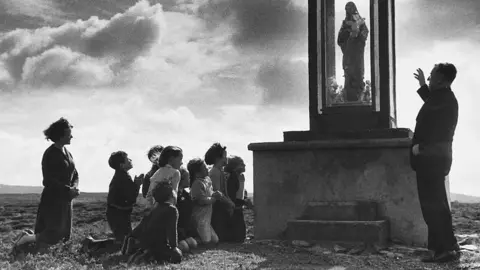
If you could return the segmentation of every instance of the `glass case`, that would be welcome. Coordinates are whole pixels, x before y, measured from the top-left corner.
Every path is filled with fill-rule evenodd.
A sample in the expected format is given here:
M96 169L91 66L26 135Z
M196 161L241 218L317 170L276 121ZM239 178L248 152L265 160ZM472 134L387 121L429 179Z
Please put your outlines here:
M327 106L352 105L372 105L371 65L371 56L370 52L371 46L370 37L370 0L359 0L355 2L342 0L331 1L333 8L333 12L328 12L327 25L330 32L327 40L328 44L326 54L331 56L327 76Z
M355 1L341 0L316 0L317 24L318 71L318 89L323 91L318 93L318 113L321 114L330 108L335 109L342 107L360 107L374 111L380 111L381 90L380 71L381 67L380 62L382 46L388 50L388 66L383 76L388 76L389 92L394 90L394 42L392 14L393 10L393 0L359 0ZM381 21L385 21L388 35L382 39L379 35L382 31ZM395 93L384 96L389 98L389 107L395 108ZM396 118L394 109L391 116Z
M285 132L284 137L285 141L308 140L316 140L328 138L361 138L408 137L410 133L404 129L398 129L396 125L395 40L395 0L358 0L354 1L340 0L308 0L308 6L309 104L310 130L303 132Z

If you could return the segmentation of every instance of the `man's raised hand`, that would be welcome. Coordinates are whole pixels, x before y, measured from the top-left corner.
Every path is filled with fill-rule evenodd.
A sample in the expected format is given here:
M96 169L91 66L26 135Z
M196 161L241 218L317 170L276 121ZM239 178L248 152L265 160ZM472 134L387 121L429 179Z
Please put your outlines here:
M414 73L414 75L415 79L417 79L421 88L423 86L426 85L426 82L423 70L419 68L415 71L417 71L417 73Z

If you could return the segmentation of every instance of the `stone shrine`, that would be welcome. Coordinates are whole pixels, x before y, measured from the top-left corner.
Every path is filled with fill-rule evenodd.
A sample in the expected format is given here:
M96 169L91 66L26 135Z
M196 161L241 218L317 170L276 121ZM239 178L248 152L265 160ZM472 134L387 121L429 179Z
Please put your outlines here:
M418 198L415 174L410 167L409 156L412 134L411 129L397 128L395 74L395 0L370 0L370 6L358 6L352 2L333 0L308 0L309 104L310 130L284 132L284 142L251 143L247 148L253 152L254 177L255 239L276 239L360 242L372 242L385 244L393 240L409 245L426 246L427 230L422 215ZM337 73L341 73L342 79L337 80Z

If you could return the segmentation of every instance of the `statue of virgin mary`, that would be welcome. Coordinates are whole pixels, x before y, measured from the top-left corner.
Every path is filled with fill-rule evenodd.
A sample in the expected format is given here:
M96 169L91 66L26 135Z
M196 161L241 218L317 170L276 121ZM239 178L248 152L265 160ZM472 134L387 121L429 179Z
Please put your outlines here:
M365 23L365 19L360 16L356 6L353 2L348 2L345 7L346 13L346 17L343 21L341 28L339 32L337 42L341 49L343 54L343 65L345 84L344 82L345 101L350 102L359 101L365 88L364 75L365 71L364 64L364 54L366 42L368 37L369 31Z

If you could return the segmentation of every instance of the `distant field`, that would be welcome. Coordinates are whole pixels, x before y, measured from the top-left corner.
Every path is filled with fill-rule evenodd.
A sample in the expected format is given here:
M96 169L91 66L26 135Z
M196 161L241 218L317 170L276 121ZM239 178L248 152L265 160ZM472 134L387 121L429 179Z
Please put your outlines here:
M199 249L192 254L186 255L185 261L178 265L169 265L160 269L307 269L339 270L344 269L470 269L476 259L466 256L460 265L449 265L427 266L417 262L417 257L407 253L402 259L389 258L383 255L373 255L369 254L358 256L339 254L329 251L319 253L310 249L292 246L288 241L257 241L253 239L253 214L252 210L246 210L246 216L249 240L243 244L221 244L218 248L210 250ZM0 194L0 269L127 269L126 262L126 258L117 253L91 257L77 253L82 238L89 234L99 237L105 236L109 232L105 219L105 209L106 193L84 193L74 204L74 227L72 239L68 244L54 246L49 253L41 255L27 256L24 260L13 262L8 256L13 238L20 230L33 227L39 199L39 194ZM461 234L477 232L480 218L480 205L453 203L453 211L457 233ZM138 222L143 214L143 198L139 198L139 204L134 210L134 223ZM129 269L158 269L156 265L145 265L142 267L130 267Z

